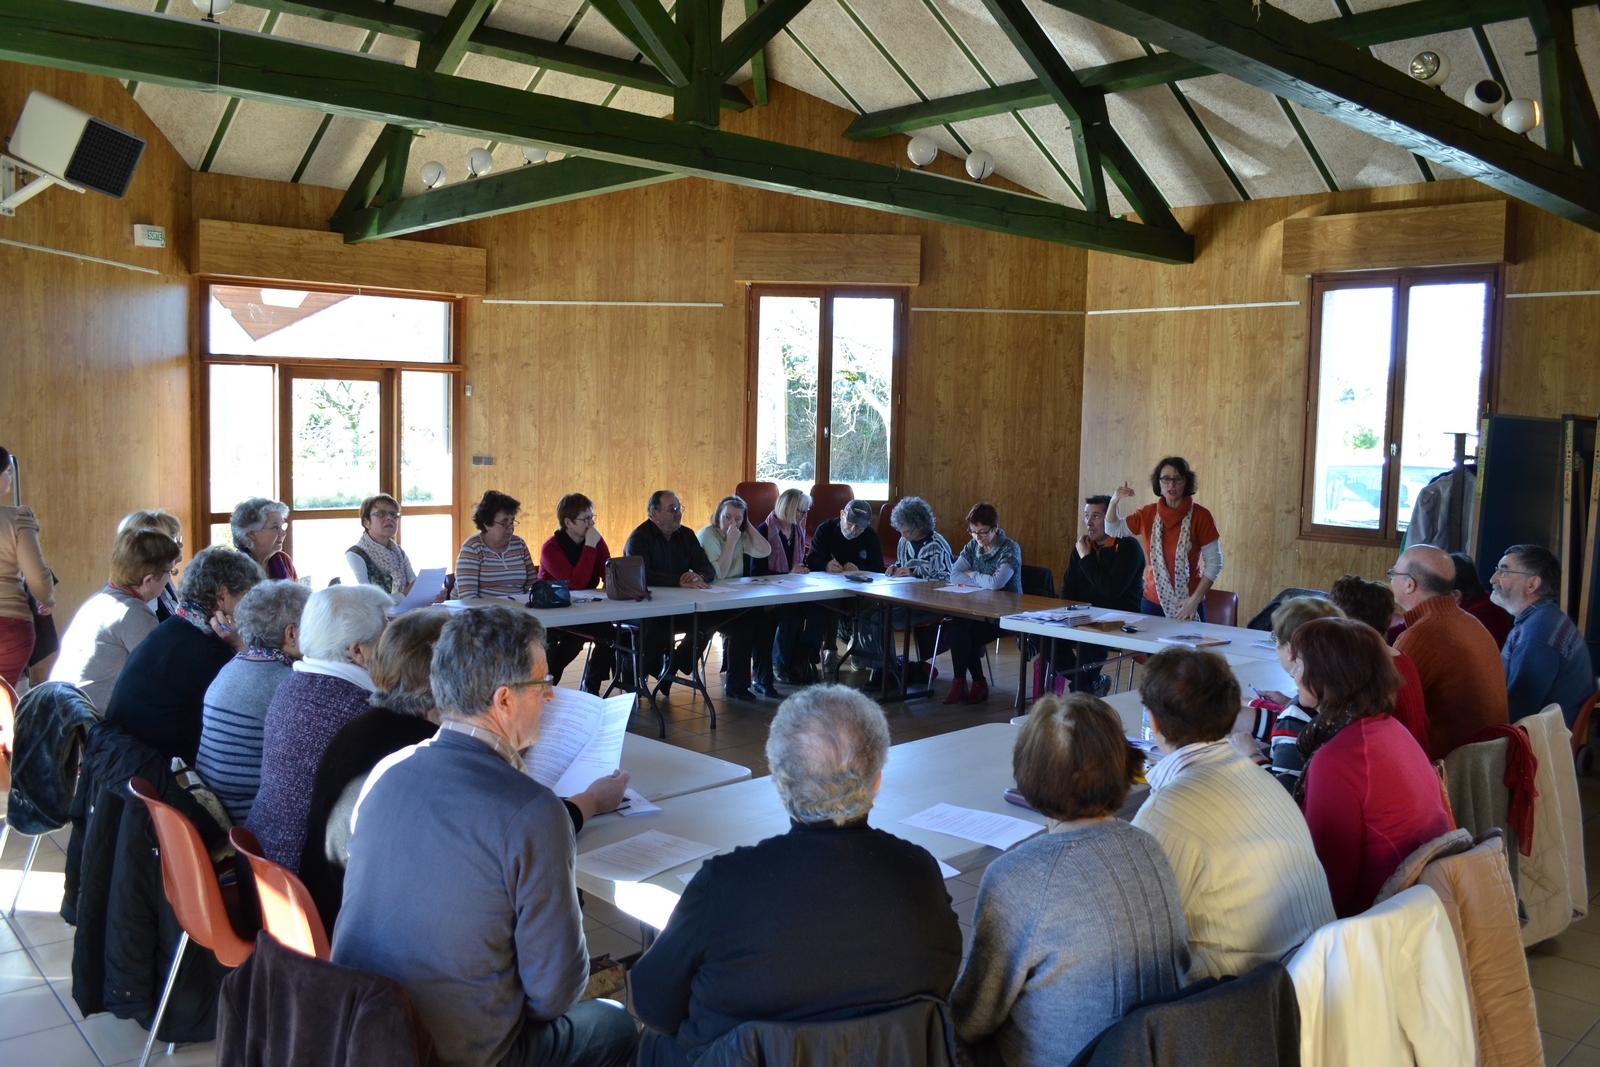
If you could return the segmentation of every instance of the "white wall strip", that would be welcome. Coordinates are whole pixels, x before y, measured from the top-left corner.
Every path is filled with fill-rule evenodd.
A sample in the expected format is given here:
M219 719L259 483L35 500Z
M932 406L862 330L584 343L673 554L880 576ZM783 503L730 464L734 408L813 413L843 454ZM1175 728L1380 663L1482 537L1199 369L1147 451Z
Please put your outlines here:
M1090 316L1133 314L1204 310L1297 306L1302 302L1296 301L1258 302L1139 308L1090 310L1085 313Z
M652 307L677 307L722 308L724 303L649 301L607 301L585 300L534 300L512 299L483 299L482 304L549 306Z
M1567 297L1600 295L1600 290L1583 290L1581 291L1554 291L1550 292L1510 293L1505 294L1506 299L1514 299L1548 297Z
M1023 315L1049 315L1064 316L1085 315L1083 310L1014 309L973 308L966 307L911 307L912 312L936 312Z
M121 268L137 272L159 275L160 271L156 269L90 256L83 254L12 240L0 238L0 244L31 250L39 251L84 261Z

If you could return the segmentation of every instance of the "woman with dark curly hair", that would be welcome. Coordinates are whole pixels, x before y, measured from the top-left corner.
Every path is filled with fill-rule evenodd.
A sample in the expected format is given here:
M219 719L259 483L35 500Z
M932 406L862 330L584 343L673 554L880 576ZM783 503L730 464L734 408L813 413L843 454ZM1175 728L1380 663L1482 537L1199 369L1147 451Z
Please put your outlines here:
M1371 626L1353 619L1329 618L1302 624L1291 640L1291 672L1299 686L1299 705L1317 710L1317 717L1297 741L1307 764L1297 792L1318 857L1326 873L1337 917L1345 918L1367 910L1397 866L1419 846L1449 831L1453 824L1442 799L1442 787L1422 749L1393 715L1400 679L1381 637Z
M455 566L455 597L465 599L487 596L520 597L525 593L537 574L537 568L526 541L514 534L520 502L506 494L490 489L482 497L473 514L473 521L479 532L466 540L461 547Z
M1356 575L1345 575L1334 582L1328 598L1347 616L1370 626L1381 635L1385 634L1397 608L1392 591L1386 583L1367 581ZM1428 717L1420 676L1412 659L1399 649L1386 645L1401 682L1393 715L1417 740L1418 744L1426 751L1428 734Z
M1173 455L1162 459L1151 474L1150 485L1159 500L1124 515L1122 503L1136 493L1126 482L1114 491L1105 518L1105 532L1113 537L1139 536L1143 541L1147 563L1141 606L1142 613L1183 620L1205 620L1205 597L1223 568L1220 538L1212 513L1192 500L1197 488L1196 474L1184 458Z

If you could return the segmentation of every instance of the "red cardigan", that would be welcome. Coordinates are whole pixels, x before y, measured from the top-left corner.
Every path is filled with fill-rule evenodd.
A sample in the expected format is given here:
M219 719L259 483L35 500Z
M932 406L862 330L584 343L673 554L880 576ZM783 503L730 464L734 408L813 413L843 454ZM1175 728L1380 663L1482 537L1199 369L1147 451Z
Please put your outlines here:
M1326 872L1336 915L1343 919L1371 908L1380 887L1417 847L1451 830L1453 824L1441 798L1441 786L1427 758L1405 727L1389 716L1365 717L1345 728L1315 752L1305 771L1304 812L1316 852Z
M1401 680L1401 687L1397 694L1394 716L1417 740L1419 747L1426 751L1428 740L1428 719L1421 680L1414 663L1403 651L1392 658Z
M537 577L542 580L566 580L571 589L597 589L605 571L605 565L610 557L609 548L602 537L595 546L583 545L577 564L571 564L553 534L542 544Z

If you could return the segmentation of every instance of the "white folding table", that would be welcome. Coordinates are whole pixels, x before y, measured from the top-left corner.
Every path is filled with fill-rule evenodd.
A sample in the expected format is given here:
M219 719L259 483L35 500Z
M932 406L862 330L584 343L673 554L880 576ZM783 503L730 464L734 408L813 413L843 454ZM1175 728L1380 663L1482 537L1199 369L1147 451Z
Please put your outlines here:
M634 733L624 734L621 767L630 774L630 787L650 801L655 802L751 779L750 768L719 759Z

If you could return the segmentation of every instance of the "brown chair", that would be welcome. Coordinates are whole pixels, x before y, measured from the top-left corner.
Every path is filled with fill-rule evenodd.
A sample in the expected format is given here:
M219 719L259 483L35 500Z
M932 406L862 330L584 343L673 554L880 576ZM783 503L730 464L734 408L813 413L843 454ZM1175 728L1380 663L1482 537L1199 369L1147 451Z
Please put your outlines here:
M780 491L776 483L768 481L745 481L738 484L734 493L744 499L748 506L747 517L753 527L759 525L774 510Z
M1600 698L1600 690L1589 696L1581 706L1573 725L1571 741L1577 774L1586 776L1593 770L1594 750L1589 741L1594 710Z
M1205 595L1206 622L1226 626L1237 626L1238 608L1238 597L1236 593L1212 589Z
M885 502L880 512L878 523L878 532L882 548L882 552L886 566L893 566L897 557L897 550L900 534L891 524L892 510L896 502Z
M851 486L837 483L819 483L812 486L809 493L813 501L807 524L808 536L813 537L822 522L836 518L855 497Z
M230 830L229 839L235 849L246 857L255 881L263 928L286 947L321 960L331 960L331 951L320 915L306 887L293 872L265 857L261 846L252 832L236 825Z
M128 793L147 804L159 844L164 892L183 931L141 1056L140 1067L147 1063L187 947L191 940L212 951L223 966L233 968L247 960L255 945L237 935L208 852L196 828L185 815L162 801L150 782L137 776L129 780Z

